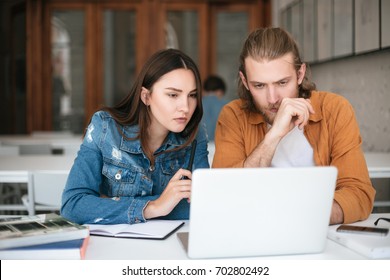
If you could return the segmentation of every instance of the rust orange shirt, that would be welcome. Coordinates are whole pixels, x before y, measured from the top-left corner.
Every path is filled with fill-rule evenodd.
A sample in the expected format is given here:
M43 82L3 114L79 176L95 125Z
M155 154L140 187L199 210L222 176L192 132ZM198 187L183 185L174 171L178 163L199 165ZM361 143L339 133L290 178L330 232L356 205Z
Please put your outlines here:
M304 133L313 150L316 166L335 166L338 170L337 184L334 198L340 205L344 213L344 224L366 219L370 214L372 210L375 192L370 180L365 159L361 147L362 141L359 129L352 106L346 99L339 95L327 92L313 91L310 99L315 112L310 117L309 122L304 129ZM267 124L261 114L248 112L242 109L242 101L238 99L226 105L221 111L216 128L215 139L215 152L212 168L233 167L243 167L244 161L264 138L267 131Z

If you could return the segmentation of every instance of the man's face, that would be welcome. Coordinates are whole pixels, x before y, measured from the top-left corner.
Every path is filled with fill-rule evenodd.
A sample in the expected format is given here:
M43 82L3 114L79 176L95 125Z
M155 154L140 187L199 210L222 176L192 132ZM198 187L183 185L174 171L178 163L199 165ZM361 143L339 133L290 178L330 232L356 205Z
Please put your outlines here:
M267 123L272 125L280 105L283 98L298 98L298 87L302 82L306 68L303 63L297 73L293 63L293 57L291 53L270 61L266 60L257 61L251 57L246 57L245 62L246 78L241 71L240 74L241 79L244 85L250 92L253 98L256 107L264 117Z

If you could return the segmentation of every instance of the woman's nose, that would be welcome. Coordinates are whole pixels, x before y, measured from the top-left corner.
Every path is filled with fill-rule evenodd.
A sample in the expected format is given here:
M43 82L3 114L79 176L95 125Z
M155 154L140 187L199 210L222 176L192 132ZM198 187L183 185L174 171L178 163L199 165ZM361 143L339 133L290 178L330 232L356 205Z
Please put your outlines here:
M182 97L184 98L180 98L178 102L178 106L177 107L178 111L181 111L185 112L185 113L189 111L189 98L187 97Z

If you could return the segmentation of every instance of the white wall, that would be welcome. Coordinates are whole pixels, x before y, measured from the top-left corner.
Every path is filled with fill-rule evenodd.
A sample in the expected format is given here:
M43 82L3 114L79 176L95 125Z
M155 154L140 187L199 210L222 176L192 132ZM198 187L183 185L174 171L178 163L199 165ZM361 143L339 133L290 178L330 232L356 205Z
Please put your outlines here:
M390 152L390 49L361 56L352 57L339 60L318 65L312 66L312 79L316 82L318 89L331 91L342 95L348 99L354 107L363 140L363 150L367 151Z
M354 108L361 131L364 151L386 152L390 152L390 49L386 49L363 55L354 56L311 66L312 74L312 80L316 83L319 90L325 90L334 92L344 96L350 101ZM280 10L295 0L272 0L273 25L278 26Z

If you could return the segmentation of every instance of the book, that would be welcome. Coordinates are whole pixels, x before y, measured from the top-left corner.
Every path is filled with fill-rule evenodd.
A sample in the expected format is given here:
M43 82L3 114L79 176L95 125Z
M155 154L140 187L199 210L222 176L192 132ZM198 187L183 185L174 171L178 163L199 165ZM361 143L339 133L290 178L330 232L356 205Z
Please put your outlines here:
M12 248L0 250L0 259L5 260L31 260L35 259L44 260L75 260L84 259L86 250L89 240L89 235L85 238L44 244L39 245L35 245L23 247Z
M56 242L72 240L85 238L90 235L87 227L71 222L63 217L53 213L48 214L43 214L32 216L24 216L5 218L0 219L0 250L3 249L45 244Z
M90 231L90 235L97 235L115 237L129 238L150 239L158 239L162 240L165 239L182 226L184 223L183 221L167 220L150 220L144 223L131 224L100 225L102 224L86 224L83 226L88 226Z
M336 232L338 225L329 227L328 238L368 258L373 259L377 259L390 258L390 233L385 236L380 236L370 235L342 232Z

